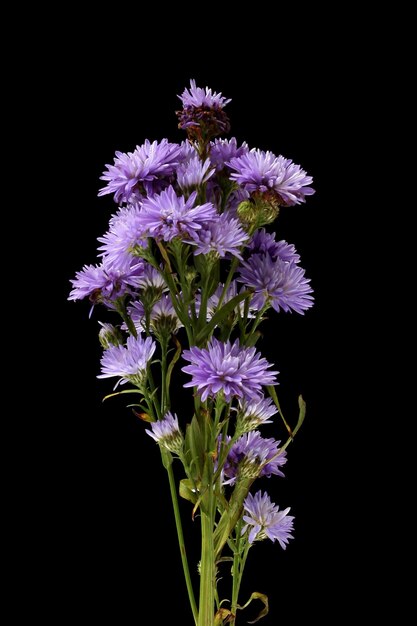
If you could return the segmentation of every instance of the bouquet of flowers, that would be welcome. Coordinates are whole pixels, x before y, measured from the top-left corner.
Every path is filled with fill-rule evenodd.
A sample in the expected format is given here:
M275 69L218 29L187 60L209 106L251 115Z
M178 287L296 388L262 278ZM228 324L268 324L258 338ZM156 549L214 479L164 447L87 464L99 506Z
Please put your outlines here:
M300 395L298 423L290 427L282 413L276 391L278 373L256 348L266 311L303 313L313 305L312 291L294 246L264 228L276 220L282 208L302 203L313 192L311 176L289 159L218 136L231 130L225 107L231 101L207 88L198 88L193 80L180 97L182 108L178 111L179 127L187 132L187 139L180 144L167 141L146 141L132 152L118 153L101 178L106 182L99 195L112 194L119 208L110 219L108 231L98 239L100 263L86 266L74 277L70 300L89 299L93 309L100 304L108 314L106 321L100 321L99 339L103 347L100 378L118 378L112 395L128 394L137 417L149 425L145 432L157 443L168 478L184 574L193 619L197 626L235 625L238 614L253 600L261 600L263 607L255 621L268 613L268 597L255 591L246 603L240 605L239 591L249 551L261 540L277 541L284 550L292 537L294 517L272 502L267 493L255 488L259 477L282 476L288 448L305 416L305 403ZM178 497L190 502L190 515L201 522L201 561L189 566ZM283 439L265 438L260 430L276 416L282 421ZM184 389L190 389L190 410L172 394L173 381L182 379ZM230 573L230 599L220 598L217 582ZM182 478L177 484L172 463L180 463ZM198 601L194 594L193 577L200 581Z

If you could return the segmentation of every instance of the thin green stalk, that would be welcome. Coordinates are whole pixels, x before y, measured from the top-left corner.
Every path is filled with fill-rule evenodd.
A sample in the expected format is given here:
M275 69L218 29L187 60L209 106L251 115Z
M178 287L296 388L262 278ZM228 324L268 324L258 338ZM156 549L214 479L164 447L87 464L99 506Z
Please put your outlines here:
M247 541L245 546L243 550L243 556L240 551L234 554L233 569L233 580L232 601L231 610L233 617L231 623L230 621L231 626L235 625L238 602L238 598L243 575L244 570L248 554L251 544ZM239 534L240 532L240 524L239 526Z
M239 262L239 259L235 256L232 262L231 261L231 266L227 277L221 294L219 298L219 301L217 305L217 310L220 310L220 308L223 302L225 296L232 280L234 274Z
M161 419L162 416L161 411L161 407L159 402L157 398L157 394L155 392L156 388L155 385L151 368L149 364L148 363L147 372L147 376L151 392L152 401L156 411L158 419Z
M161 347L161 411L163 416L169 408L170 402L169 392L169 388L166 383L167 383L167 342L166 338L163 338L160 343Z
M215 567L214 556L213 533L213 524L211 500L212 496L210 487L208 493L208 507L201 507L201 522L202 544L200 571L200 585L199 608L198 626L213 626L214 617L215 583Z
M125 323L130 333L133 337L137 338L137 331L135 326L132 320L127 311L125 303L123 299L119 299L116 305L117 310Z
M174 512L177 534L183 569L190 605L193 615L194 621L197 626L198 620L198 611L194 594L188 562L185 545L181 518L178 501L176 485L172 466L172 462L167 468L171 496Z
M269 307L269 304L267 304L258 311L254 321L253 322L249 332L244 338L244 342L247 342L255 332L262 320L262 317L265 312Z

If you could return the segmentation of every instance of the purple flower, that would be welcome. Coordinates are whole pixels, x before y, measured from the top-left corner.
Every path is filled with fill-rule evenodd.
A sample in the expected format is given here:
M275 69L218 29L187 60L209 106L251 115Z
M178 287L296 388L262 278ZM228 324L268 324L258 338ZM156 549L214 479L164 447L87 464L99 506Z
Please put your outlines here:
M155 268L148 263L144 263L144 269L143 274L138 282L138 286L143 290L152 290L160 295L163 292L168 290L165 280L160 272Z
M204 225L218 217L215 207L210 203L194 206L197 195L194 191L187 200L183 197L178 197L171 185L169 188L158 195L148 198L143 202L141 215L143 224L149 236L166 241L170 241L176 237L189 238L193 237L196 231L200 230Z
M305 202L305 196L312 195L315 191L309 186L313 180L300 166L281 156L276 157L272 152L265 152L257 149L253 149L241 156L232 158L227 164L235 172L229 177L250 192L263 192L274 191L279 197L283 203L289 206Z
M272 366L253 348L245 348L240 346L239 341L223 343L213 337L206 348L201 349L194 346L183 352L183 358L192 364L181 369L192 376L191 382L186 383L183 387L191 387L195 386L203 401L209 397L215 397L222 391L227 402L234 397L250 399L260 397L262 393L262 385L277 385L275 375L279 372L266 370Z
M153 304L150 314L150 329L158 335L165 331L167 335L175 334L182 325L174 309L171 298L169 294L165 294ZM129 314L138 332L146 332L145 308L141 301L134 301L127 308ZM124 322L122 329L127 331L128 329Z
M101 177L102 180L107 181L107 185L99 191L99 197L113 192L115 201L119 203L142 199L143 191L150 194L155 191L154 180L172 175L178 162L178 158L181 151L181 145L169 143L167 139L163 139L159 144L156 140L152 144L147 139L142 146L137 146L134 152L125 153L117 152L114 161L114 165L106 164L107 170Z
M293 310L298 313L302 314L313 305L312 289L309 284L310 279L305 278L305 270L293 262L285 262L278 258L274 261L268 254L253 254L248 261L242 264L238 280L256 291L250 302L251 307L259 310L266 305L271 305L278 313L281 309L287 312Z
M155 350L155 343L149 336L144 340L140 334L137 338L129 335L126 347L122 346L111 346L109 349L105 350L101 359L101 366L102 374L97 378L121 377L120 385L130 381L137 385L141 385L144 381L146 377L146 371L147 365Z
M256 478L260 476L265 476L269 477L273 474L284 477L283 473L279 468L283 466L287 461L285 450L280 453L279 444L281 443L272 438L266 439L262 437L258 431L252 431L242 435L232 446L228 454L223 470L224 476L228 479L224 484L234 484L238 476L242 476L250 478Z
M259 490L255 495L249 494L244 502L244 510L243 519L246 523L242 529L242 536L249 528L249 543L253 543L256 540L262 540L269 537L274 543L276 539L285 551L288 540L294 538L292 534L294 517L288 515L290 508L279 511L279 507L272 503L267 493L262 494Z
M240 250L244 243L248 240L248 236L238 219L232 218L225 212L219 216L217 220L210 222L196 233L193 237L194 241L190 241L190 245L196 245L196 249L193 255L208 254L213 251L218 257L223 258L228 254L241 258Z
M77 300L89 297L93 303L98 303L102 302L108 304L120 297L131 291L131 287L137 288L139 283L140 278L143 273L144 264L141 259L136 259L126 271L116 270L104 262L100 265L85 265L82 270L76 273L76 278L71 280L73 287L68 300Z
M194 187L197 187L206 182L214 174L214 170L211 166L210 160L208 159L204 162L201 161L198 156L195 156L180 164L177 169L177 181L182 191L188 190Z
M264 228L261 228L256 231L248 245L248 249L254 254L258 253L263 254L268 254L274 261L279 258L283 261L299 263L300 257L296 252L295 247L283 240L277 242L275 239L275 233L271 234L266 232Z
M249 401L240 401L237 417L237 423L236 430L242 434L256 429L258 426L273 422L269 418L276 414L278 410L277 409L271 398L262 398Z
M146 433L150 436L161 446L172 452L177 454L181 451L183 444L183 437L179 427L178 418L170 412L167 412L162 419L151 423L151 430L146 430Z
M207 88L205 90L196 86L195 81L191 79L190 84L190 89L186 88L181 96L178 96L182 102L183 106L182 110L177 112L179 120L179 127L187 130L190 139L199 141L209 139L218 135L224 132L229 132L230 128L229 120L226 114L223 110L224 106L231 101L227 99Z
M126 208L122 208L111 218L108 232L98 239L103 245L99 247L101 254L109 265L117 269L123 270L131 265L133 259L138 259L133 255L133 251L136 246L147 247L147 241L144 237L144 231L141 219L141 209L137 204Z
M222 170L229 161L233 158L239 157L249 151L249 148L245 141L239 148L237 145L237 141L234 137L230 139L217 139L211 143L210 155L210 159L213 165L215 165L217 171Z
M191 79L190 82L190 88L185 88L183 94L178 97L182 102L184 108L189 107L193 107L197 108L201 107L221 109L232 100L224 98L221 93L212 92L212 90L207 87L205 89L197 87L195 80Z

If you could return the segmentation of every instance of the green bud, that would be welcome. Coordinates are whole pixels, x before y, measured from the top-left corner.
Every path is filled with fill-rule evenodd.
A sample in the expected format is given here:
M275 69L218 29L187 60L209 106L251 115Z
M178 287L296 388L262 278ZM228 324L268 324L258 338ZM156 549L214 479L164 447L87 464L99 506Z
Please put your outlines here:
M279 214L280 202L279 196L273 191L268 191L263 193L259 192L254 193L251 198L240 203L237 209L238 215L245 226L252 231L260 227L273 222Z
M98 322L102 327L99 332L99 340L101 344L104 349L108 349L111 345L116 346L123 344L123 336L119 329L112 325L113 324Z

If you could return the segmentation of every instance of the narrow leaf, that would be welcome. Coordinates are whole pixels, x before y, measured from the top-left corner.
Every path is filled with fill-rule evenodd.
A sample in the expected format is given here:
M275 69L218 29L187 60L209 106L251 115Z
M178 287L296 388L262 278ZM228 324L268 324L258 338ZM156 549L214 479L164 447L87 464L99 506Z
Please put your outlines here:
M267 388L268 392L273 400L275 404L278 409L279 414L291 438L292 438L294 434L291 429L289 425L285 419L281 409L280 405L275 388L273 387L275 386L268 385Z
M298 397L299 411L299 416L297 424L293 432L293 435L296 435L298 431L302 425L304 421L306 413L306 404L304 400L301 395Z
M173 336L173 340L177 348L175 353L167 369L166 380L166 386L168 390L170 386L171 377L173 369L180 356L181 352L181 345L178 340L175 336Z
M196 338L196 344L198 345L206 339L214 328L222 322L234 309L240 302L252 295L252 291L246 291L240 294L239 294L233 298L220 308L211 319L209 323L205 325L203 329L199 332Z
M179 484L179 493L181 497L195 504L197 500L197 494L193 488L193 482L189 479L182 479Z
M110 394L104 397L102 401L104 402L106 400L110 398L118 396L124 394L133 393L137 393L143 395L143 394L140 390L136 389L128 389L121 391Z
M257 592L253 592L246 604L242 606L238 605L237 608L242 610L246 608L254 600L258 599L263 603L264 607L262 610L254 620L248 622L249 624L253 624L260 620L260 619L268 614L269 610L269 606L268 597L264 594Z

